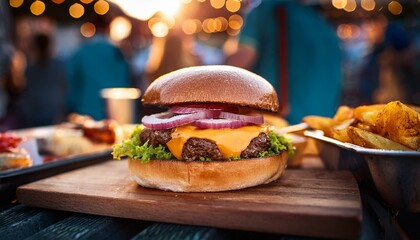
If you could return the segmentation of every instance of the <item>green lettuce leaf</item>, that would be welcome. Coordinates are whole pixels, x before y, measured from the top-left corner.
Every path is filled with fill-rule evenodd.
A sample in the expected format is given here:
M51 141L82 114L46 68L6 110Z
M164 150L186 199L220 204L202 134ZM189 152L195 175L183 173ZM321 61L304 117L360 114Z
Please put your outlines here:
M277 134L273 131L270 131L268 134L270 141L270 148L263 152L258 155L260 157L264 157L277 155L281 152L283 151L287 151L289 157L293 157L295 148L292 144L292 140L281 134Z
M136 126L136 127L128 139L119 144L114 144L112 154L114 159L119 159L122 157L128 157L132 159L139 160L143 163L148 163L152 159L176 159L171 153L165 146L159 145L158 147L154 147L147 142L141 144L140 135L142 130L140 126ZM271 130L268 134L270 141L270 146L268 150L263 152L258 155L258 157L264 157L277 155L283 151L288 151L289 158L294 155L294 148L291 139L286 138L284 135L279 135L272 131ZM211 159L202 157L201 156L200 161L211 161ZM239 157L233 157L228 160L238 160L241 158Z
M114 159L119 159L122 157L128 157L132 159L139 160L143 163L148 163L152 159L174 159L174 157L168 149L164 146L160 145L158 147L154 147L147 142L141 144L140 138L140 134L142 130L140 126L136 126L134 130L128 139L123 141L122 143L113 145L113 149L112 154Z

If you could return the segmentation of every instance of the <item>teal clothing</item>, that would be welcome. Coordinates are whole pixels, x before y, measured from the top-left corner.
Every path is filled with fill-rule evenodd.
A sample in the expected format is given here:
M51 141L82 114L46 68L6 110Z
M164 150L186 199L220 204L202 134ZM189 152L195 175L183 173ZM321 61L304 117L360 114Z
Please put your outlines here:
M100 120L106 118L106 110L105 103L100 94L101 89L105 88L122 87L130 87L130 75L129 66L122 53L118 48L108 41L106 37L100 35L86 41L71 58L69 62L69 90L68 103L70 112L89 115L95 119Z
M294 1L285 1L263 0L261 4L251 11L247 17L239 39L240 43L252 46L257 51L257 61L253 71L267 79L276 89L280 99L282 91L280 82L284 80L280 71L279 53L280 41L282 37L287 41L285 47L287 54L287 89L289 113L285 118L292 124L301 122L303 116L310 115L332 116L339 104L341 89L341 51L339 47L339 41L332 27L315 11L308 6L304 6ZM286 29L281 28L279 20L279 7L284 9ZM286 33L286 37L280 35Z

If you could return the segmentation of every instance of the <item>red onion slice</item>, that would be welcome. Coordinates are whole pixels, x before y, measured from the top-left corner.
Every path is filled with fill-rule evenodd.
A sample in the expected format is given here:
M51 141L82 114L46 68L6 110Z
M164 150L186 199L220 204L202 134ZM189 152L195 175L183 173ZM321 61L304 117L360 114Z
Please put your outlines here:
M173 113L169 112L160 113L142 117L142 124L148 128L155 130L159 130L168 129L183 125L189 124L199 119L207 118L207 113L203 111L204 112L199 112L195 113L179 115L174 115Z
M238 128L247 125L247 123L239 120L221 119L201 119L193 122L192 125L193 125L199 128L208 129L212 129L231 128Z
M169 109L169 113L170 112L178 114L187 114L201 112L205 112L206 116L206 118L217 118L219 115L221 111L221 109L214 109L200 108L190 107L174 106Z
M264 122L264 120L263 115L257 114L259 115L247 115L237 114L229 112L221 112L219 116L221 118L234 120L238 120L249 123L258 124L263 124Z

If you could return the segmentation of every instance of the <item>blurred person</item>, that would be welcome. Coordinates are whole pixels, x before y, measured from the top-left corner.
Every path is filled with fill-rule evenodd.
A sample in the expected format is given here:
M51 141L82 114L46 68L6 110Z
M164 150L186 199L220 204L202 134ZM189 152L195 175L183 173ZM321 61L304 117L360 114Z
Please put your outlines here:
M414 64L416 56L411 53L416 52L411 49L411 44L407 33L403 28L394 22L389 21L383 14L377 14L370 17L363 25L368 37L368 40L371 45L371 52L366 56L365 63L362 69L360 81L361 104L386 103L391 101L398 100L408 103L417 104L412 95L419 91L419 84L416 78L415 69L419 67Z
M65 98L67 79L65 63L53 57L52 46L53 45L51 37L48 34L40 33L33 36L31 44L31 57L25 72L25 79L26 83L23 88L19 102L19 108L24 127L33 127L51 125L59 123L65 120L66 106Z
M199 65L201 65L201 61L192 53L190 47L186 44L190 44L189 39L184 38L182 34L178 31L171 31L166 37L162 38L154 38L149 55L146 66L146 70L145 77L148 84L149 84L159 77L165 74L181 68Z
M287 0L263 0L260 5L251 10L247 16L239 37L239 43L237 52L227 58L227 64L237 66L251 70L265 78L273 85L279 95L281 107L280 113L292 124L300 122L303 116L312 115L332 116L338 106L341 93L341 51L339 47L339 41L332 26L311 7L302 5L298 2Z
M85 40L74 54L69 61L69 66L68 70L69 74L68 85L69 89L68 94L68 111L88 115L97 120L105 119L106 115L105 103L100 94L100 90L104 88L127 87L131 87L131 79L129 66L127 61L119 48L112 43L108 38L109 28L109 22L107 16L97 15L95 19L92 21L96 28L96 34L91 38Z
M12 48L10 42L9 30L10 24L9 12L8 11L7 2L3 1L0 1L0 131L3 131L7 129L6 122L7 107L9 100L9 96L7 86L7 80L10 76L10 72L12 53Z

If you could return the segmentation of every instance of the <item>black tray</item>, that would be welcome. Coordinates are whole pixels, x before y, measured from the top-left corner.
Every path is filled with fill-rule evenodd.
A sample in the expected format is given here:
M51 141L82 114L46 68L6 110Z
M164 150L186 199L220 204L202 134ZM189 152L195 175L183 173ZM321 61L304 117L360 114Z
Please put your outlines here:
M52 161L48 162L40 162L32 166L23 168L0 171L0 203L8 202L14 199L15 195L15 191L18 186L44 178L60 173L101 162L112 159L111 155L112 149L111 148L89 153L81 154L77 154L56 158ZM36 139L44 137L48 137L46 133L51 131L55 126L47 126L49 127L44 127L20 130L16 131L17 135L24 136L28 136Z

